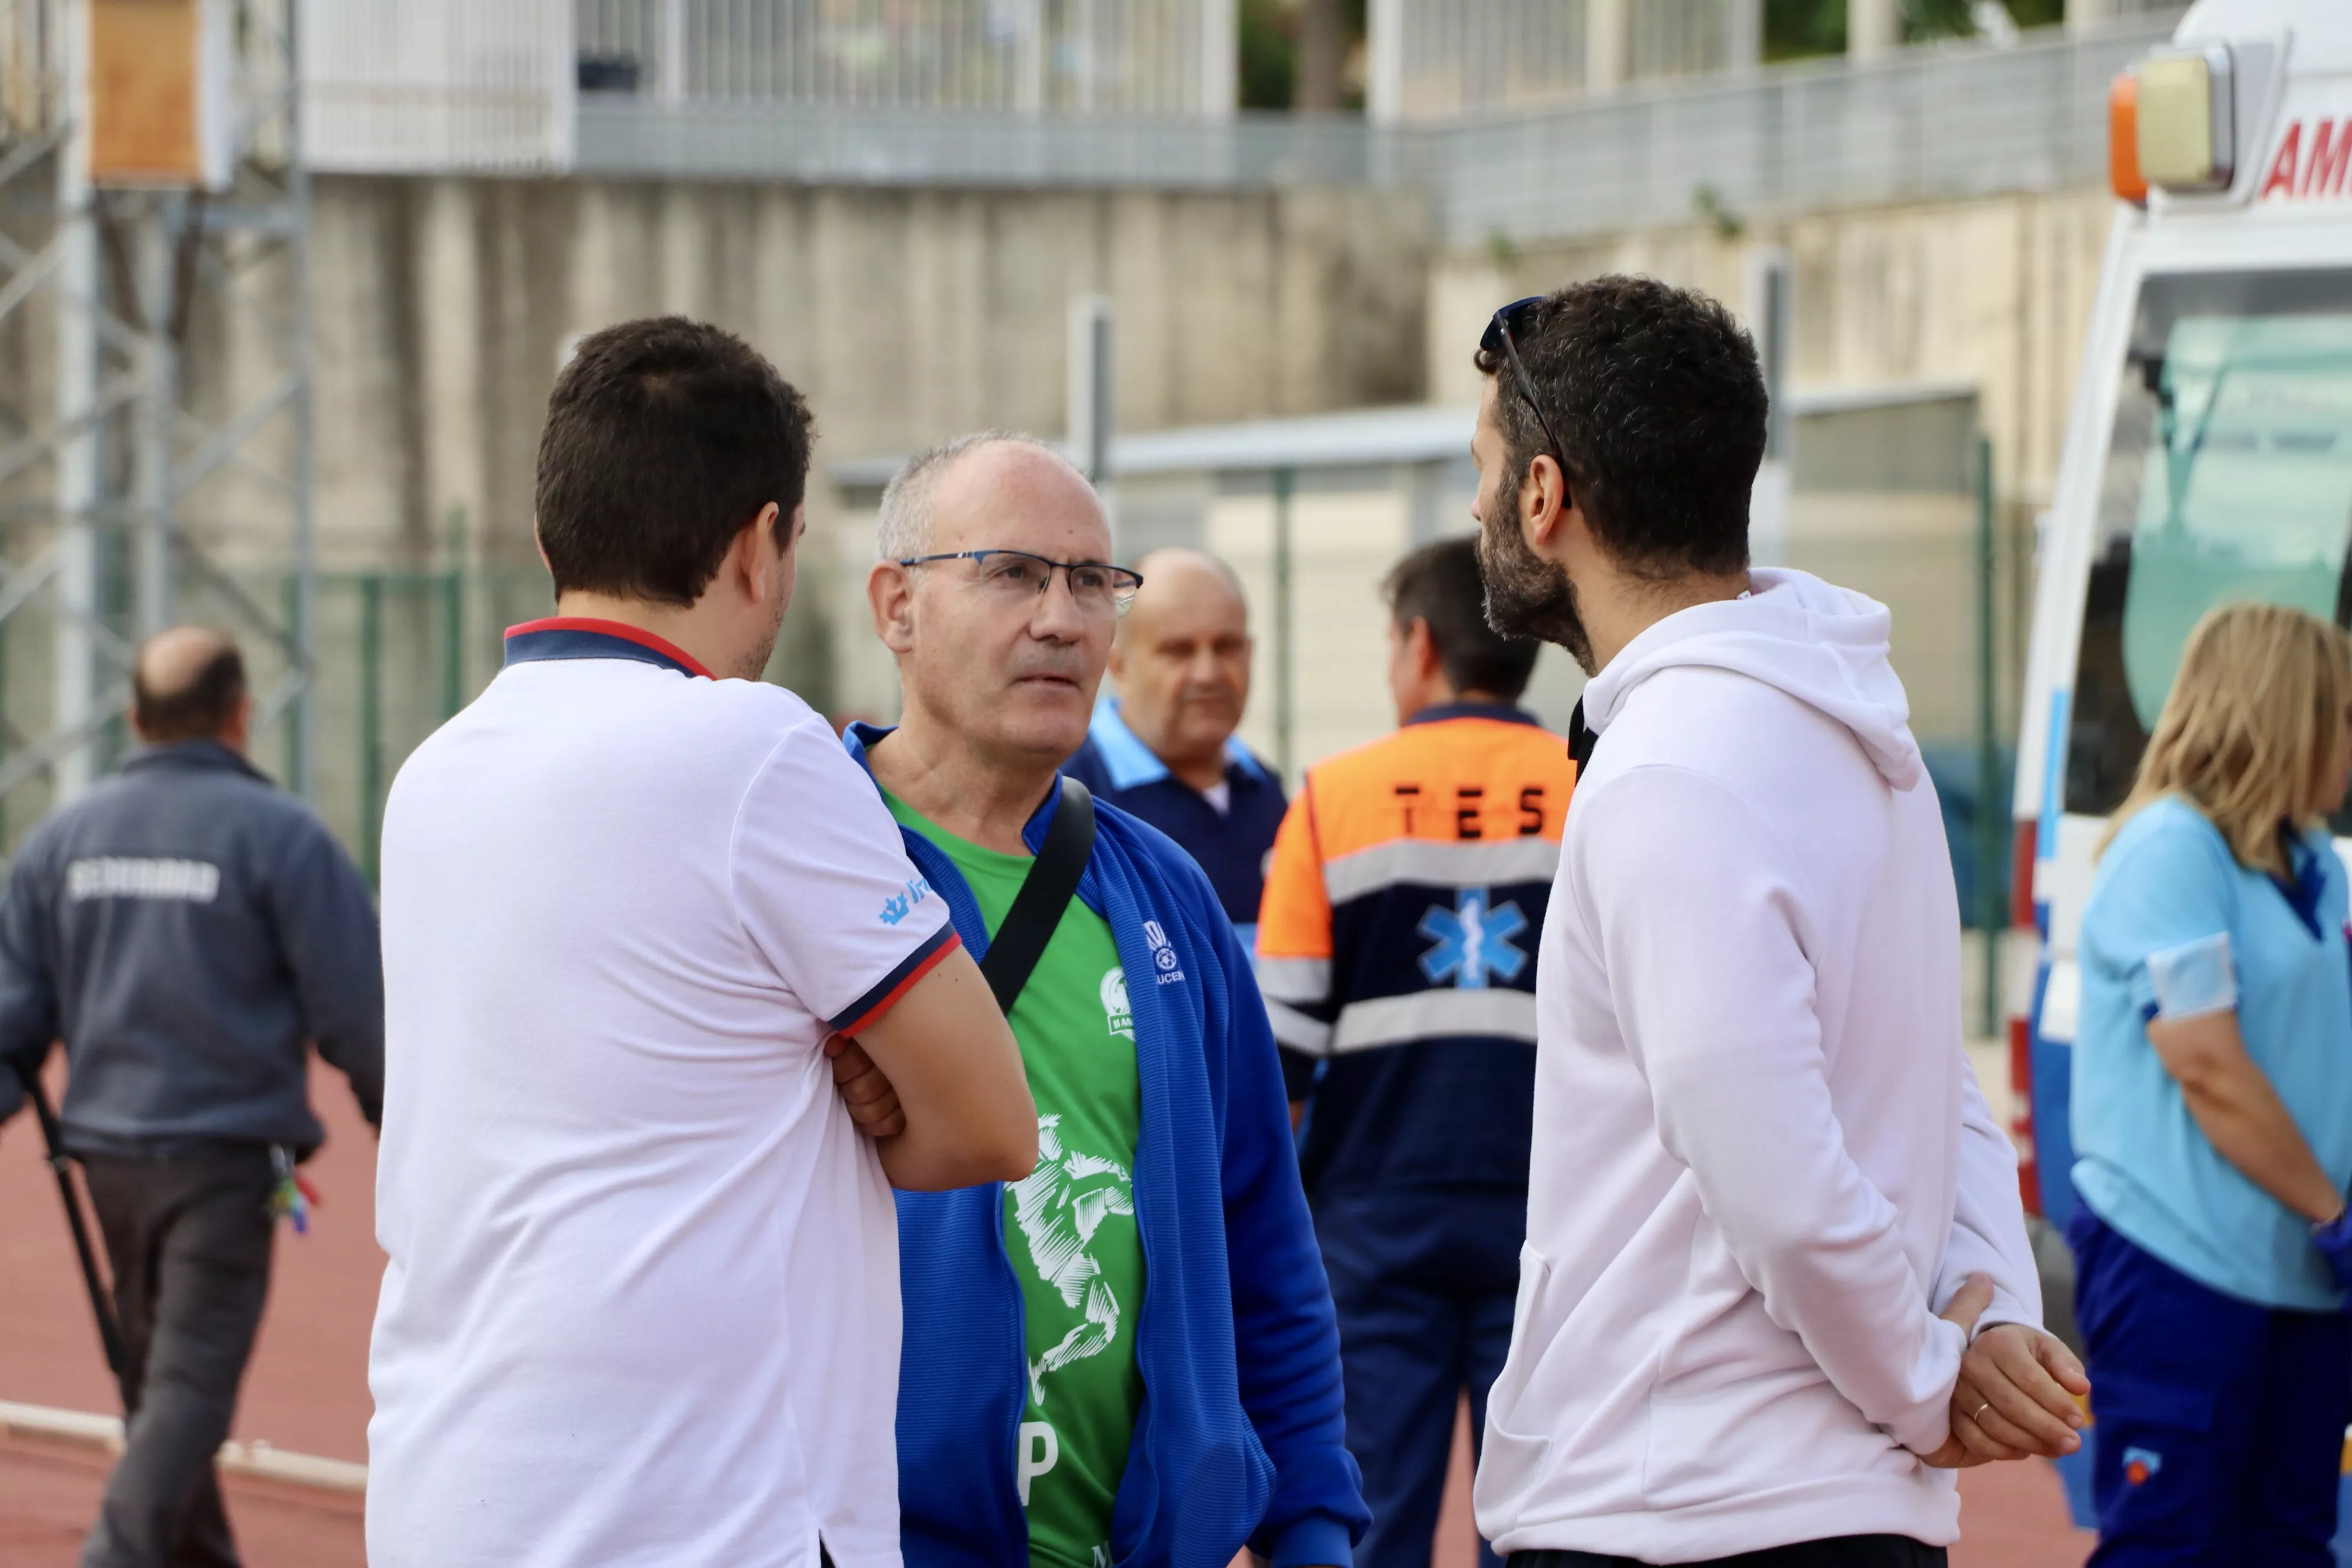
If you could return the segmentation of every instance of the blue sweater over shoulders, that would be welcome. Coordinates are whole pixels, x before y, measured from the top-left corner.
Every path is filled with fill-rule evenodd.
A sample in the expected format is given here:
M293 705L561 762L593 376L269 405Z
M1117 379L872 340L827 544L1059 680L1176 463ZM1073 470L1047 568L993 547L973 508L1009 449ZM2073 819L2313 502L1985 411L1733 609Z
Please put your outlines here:
M1156 980L1129 985L1143 1104L1133 1191L1147 1272L1135 1349L1146 1394L1111 1520L1116 1568L1224 1568L1244 1543L1280 1568L1351 1567L1352 1543L1368 1523L1357 1467L1346 1449L1338 1338L1329 1292L1297 1169L1278 1057L1245 953L1200 868L1158 830L1106 804L1077 896L1109 924L1127 973ZM1013 1468L1025 1368L1022 1296L1004 1248L1001 1183L940 1194L898 1194L904 1323L898 1422L902 1547L908 1568L1026 1568L1029 1549ZM946 856L916 833L902 832L908 855L949 905L963 942L983 956L990 936L969 889ZM1024 830L1033 852L1041 843L1061 797L1059 784ZM854 724L844 742L858 760L887 730Z

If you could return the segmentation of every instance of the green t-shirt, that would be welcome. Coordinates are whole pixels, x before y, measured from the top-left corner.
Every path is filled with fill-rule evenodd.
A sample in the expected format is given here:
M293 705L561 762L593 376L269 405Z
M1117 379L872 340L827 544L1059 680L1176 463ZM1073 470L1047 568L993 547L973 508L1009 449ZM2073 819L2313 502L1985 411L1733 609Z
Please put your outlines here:
M1035 1568L1108 1568L1111 1512L1144 1393L1133 1338L1144 1287L1144 1262L1133 1209L1131 1179L1140 1120L1140 1089L1124 972L1108 922L1074 896L1010 1016L1039 1113L1039 1163L1032 1175L1005 1188L1005 1242L1024 1301L1027 1378L1015 1464ZM999 928L1032 864L1032 857L996 852L946 834L893 796L885 796L895 817L944 852L969 883L991 932Z

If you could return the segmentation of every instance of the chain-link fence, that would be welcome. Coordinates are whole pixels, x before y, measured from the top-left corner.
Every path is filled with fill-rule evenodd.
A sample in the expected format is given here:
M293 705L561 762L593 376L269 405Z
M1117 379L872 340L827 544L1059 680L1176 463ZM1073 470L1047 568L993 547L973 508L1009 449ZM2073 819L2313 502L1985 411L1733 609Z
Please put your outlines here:
M313 667L316 778L312 803L373 877L382 801L393 775L414 747L474 695L499 666L498 630L509 622L549 613L550 593L544 574L533 569L468 574L450 571L324 574L320 580ZM256 693L277 689L292 668L291 652L273 628L290 620L291 577L277 573L183 574L178 582L176 618L218 627L238 638ZM0 625L0 768L46 727L53 698L56 617L46 605L29 605ZM11 854L55 800L48 773L36 770L0 795L0 844ZM251 753L257 766L281 779L289 773L298 720L291 707L260 712ZM110 722L100 741L101 771L115 766L135 743L125 716ZM117 628L129 625L128 604L109 605L106 618Z

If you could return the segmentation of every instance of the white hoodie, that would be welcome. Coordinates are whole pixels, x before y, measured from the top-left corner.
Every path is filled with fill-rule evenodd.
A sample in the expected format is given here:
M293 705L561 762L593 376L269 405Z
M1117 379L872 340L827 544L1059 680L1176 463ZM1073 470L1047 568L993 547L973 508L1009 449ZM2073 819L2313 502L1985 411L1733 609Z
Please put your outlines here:
M1799 572L1757 570L1751 595L1678 612L1637 637L1588 687L1584 708L1599 745L1576 790L1538 960L1539 1045L1528 1224L1510 1356L1493 1390L1475 1498L1480 1531L1501 1552L1563 1547L1672 1564L1837 1535L1892 1533L1945 1545L1959 1533L1953 1476L1916 1461L1944 1441L1963 1334L1932 1315L1973 1271L1992 1276L1998 1294L1981 1323L2041 1321L2011 1143L1988 1114L1961 1047L1958 905L1940 816L1888 658L1885 608Z

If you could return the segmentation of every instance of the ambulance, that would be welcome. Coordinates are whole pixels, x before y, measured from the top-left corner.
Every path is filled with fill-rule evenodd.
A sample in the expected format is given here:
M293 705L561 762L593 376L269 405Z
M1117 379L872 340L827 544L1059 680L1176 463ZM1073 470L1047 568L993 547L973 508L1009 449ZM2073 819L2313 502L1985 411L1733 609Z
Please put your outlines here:
M2352 625L2352 0L2204 0L2187 14L2172 39L2118 77L2109 91L2110 179L2118 200L2050 511L2043 521L2018 757L2011 960L2010 1037L2013 1115L2028 1208L2061 1228L2072 1210L2069 1065L2082 992L2076 944L2102 828L2128 789L2190 628L2208 609L2231 601L2276 601ZM2340 849L2352 831L2350 813L2335 824Z

